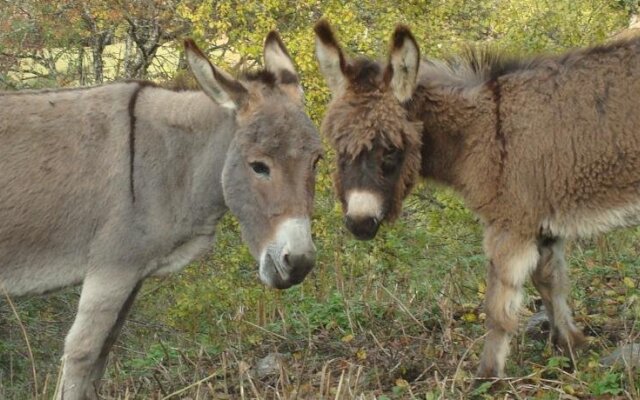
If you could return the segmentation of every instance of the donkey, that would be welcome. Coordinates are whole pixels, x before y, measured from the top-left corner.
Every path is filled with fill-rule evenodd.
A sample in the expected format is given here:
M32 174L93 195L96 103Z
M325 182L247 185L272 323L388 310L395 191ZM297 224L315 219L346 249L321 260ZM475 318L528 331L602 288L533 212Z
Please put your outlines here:
M301 282L315 265L315 249L309 229L314 196L315 166L322 152L319 134L303 108L302 90L292 61L277 32L268 33L264 46L264 69L236 79L212 64L192 40L185 41L186 58L202 91L170 91L146 82L127 82L89 88L0 94L0 222L0 288L13 296L44 293L65 286L83 283L77 315L65 341L61 395L65 400L96 398L98 382L104 371L107 357L144 278L177 271L210 249L218 221L228 209L238 218L244 240L259 264L259 277L267 286L284 289Z
M393 221L401 212L401 203L420 176L436 181L455 189L484 224L484 248L489 261L486 294L487 334L478 372L480 378L502 377L510 339L516 330L523 285L529 274L540 294L552 325L552 341L569 354L586 339L575 325L567 302L568 280L563 250L564 239L599 233L640 223L640 114L636 108L640 101L640 38L574 51L567 54L526 59L510 59L488 50L470 50L451 62L421 61L419 48L408 27L398 26L392 36L388 62L382 63L363 58L350 59L344 54L329 24L323 19L315 27L317 60L333 95L320 129L337 153L336 190L343 207L347 228L359 239L373 239L381 221Z

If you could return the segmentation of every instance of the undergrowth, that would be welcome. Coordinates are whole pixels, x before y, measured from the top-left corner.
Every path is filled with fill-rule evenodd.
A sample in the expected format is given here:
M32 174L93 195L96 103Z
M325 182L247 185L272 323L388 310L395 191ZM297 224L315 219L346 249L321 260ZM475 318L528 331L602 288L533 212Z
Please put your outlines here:
M524 398L551 399L592 398L637 398L637 371L605 367L598 361L621 344L638 341L638 229L618 231L599 238L570 243L567 250L573 285L572 298L577 322L592 339L578 355L575 371L568 368L570 361L553 351L543 327L526 335L525 323L539 308L539 297L530 286L522 314L520 334L512 340L512 352L507 365L508 379L498 385L477 384L472 377L482 348L485 259L481 244L481 226L450 191L422 186L406 201L404 215L396 225L384 227L374 242L355 242L342 227L340 210L330 193L330 181L321 181L314 226L319 259L316 268L303 284L285 291L268 290L258 281L255 263L240 240L236 221L230 215L222 221L213 253L176 275L146 282L113 352L100 393L104 398L293 399L353 399ZM5 302L0 304L0 397L8 399L50 398L57 380L64 336L72 321L79 293L75 288L44 297L16 299L17 315ZM262 372L259 361L270 355L279 361L270 371ZM23 323L34 357L29 356L18 320ZM34 369L37 377L37 394L32 376Z

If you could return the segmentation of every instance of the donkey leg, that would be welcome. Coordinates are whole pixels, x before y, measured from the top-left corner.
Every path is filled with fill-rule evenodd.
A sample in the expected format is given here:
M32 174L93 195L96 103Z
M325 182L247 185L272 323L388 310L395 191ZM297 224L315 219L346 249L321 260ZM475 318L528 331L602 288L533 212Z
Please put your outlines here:
M111 344L106 342L114 340L124 319L125 313L121 310L129 308L141 279L134 272L121 269L96 271L85 278L76 318L65 340L64 363L61 388L59 392L60 398L66 400L97 399L97 388L92 381L99 377L95 375L102 370L106 361L106 354L102 357L103 351L107 351Z
M573 358L573 350L583 344L586 340L583 334L575 325L570 308L567 302L567 298L569 290L569 282L564 255L564 239L544 239L539 246L541 257L536 269L532 276L533 283L540 294L551 324L551 338L553 343Z
M525 281L538 262L539 254L535 241L521 238L504 231L496 231L489 229L485 234L485 250L490 260L488 269L487 288L485 302L485 311L487 316L486 325L488 331L477 375L481 378L503 377L504 371L504 365L509 352L509 344L511 337L517 329L518 321L518 314L522 300L522 288Z
M139 290L142 285L142 281L139 281L123 305L119 313L116 321L109 333L104 343L92 373L90 381L96 384L103 377L109 354L120 333L121 329ZM94 386L97 392L98 385Z

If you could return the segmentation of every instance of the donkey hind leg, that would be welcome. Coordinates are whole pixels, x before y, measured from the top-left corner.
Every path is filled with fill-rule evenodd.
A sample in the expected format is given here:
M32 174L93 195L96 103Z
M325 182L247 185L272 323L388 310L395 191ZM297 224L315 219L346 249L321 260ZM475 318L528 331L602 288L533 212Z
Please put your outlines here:
M97 388L94 384L94 380L98 378L98 373L102 371L107 357L106 353L114 340L125 317L126 312L134 298L139 284L140 278L133 270L117 269L96 271L85 278L75 320L65 340L64 363L61 387L59 391L59 399L72 400L97 399Z
M539 257L538 249L534 241L521 238L504 231L494 231L488 230L485 234L485 250L489 259L485 304L487 335L477 374L478 378L498 378L504 376L504 365L509 352L509 344L511 337L517 329L518 321L518 314L522 300L522 289L525 281L537 264Z
M575 326L570 308L567 302L567 298L569 290L569 282L564 255L564 239L543 239L539 245L540 259L532 277L534 285L540 294L551 325L551 336L552 342L573 359L573 350L583 344L586 340L582 332Z

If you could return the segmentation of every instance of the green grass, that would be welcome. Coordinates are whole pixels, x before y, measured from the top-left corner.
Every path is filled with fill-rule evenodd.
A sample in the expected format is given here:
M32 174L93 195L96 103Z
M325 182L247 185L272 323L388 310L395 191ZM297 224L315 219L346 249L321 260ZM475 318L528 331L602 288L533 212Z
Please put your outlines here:
M104 398L162 398L183 390L171 398L256 398L273 399L350 398L383 399L491 398L495 397L552 399L571 398L637 398L637 372L604 368L597 361L620 343L638 340L638 229L615 232L603 237L570 243L567 250L571 270L576 320L593 337L588 346L579 353L576 372L566 372L566 360L553 352L543 333L530 338L521 333L514 339L506 373L513 377L498 387L471 386L482 345L485 259L481 248L481 227L453 194L445 190L421 187L407 200L402 220L384 228L373 242L355 242L342 227L340 211L335 205L327 182L321 182L314 227L320 262L303 285L282 292L263 287L257 278L255 263L240 240L235 219L227 216L220 225L215 252L175 276L146 282L112 355L102 388ZM50 398L56 384L64 336L74 316L79 290L71 289L45 297L15 300L35 357L30 359L17 320L5 302L0 304L0 397L8 399L34 399L33 366L37 370L39 398ZM273 375L259 377L255 374L258 361L270 353L282 353L282 365ZM529 287L521 324L537 309L538 297Z

